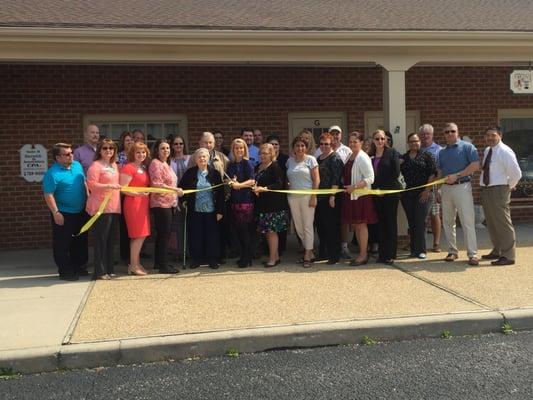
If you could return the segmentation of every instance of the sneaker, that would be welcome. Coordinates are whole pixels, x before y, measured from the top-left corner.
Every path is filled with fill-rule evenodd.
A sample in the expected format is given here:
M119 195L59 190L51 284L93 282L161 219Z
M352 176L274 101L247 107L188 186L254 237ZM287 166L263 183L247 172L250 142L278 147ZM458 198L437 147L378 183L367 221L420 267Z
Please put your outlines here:
M426 259L427 257L426 253L421 253L416 256L419 259Z

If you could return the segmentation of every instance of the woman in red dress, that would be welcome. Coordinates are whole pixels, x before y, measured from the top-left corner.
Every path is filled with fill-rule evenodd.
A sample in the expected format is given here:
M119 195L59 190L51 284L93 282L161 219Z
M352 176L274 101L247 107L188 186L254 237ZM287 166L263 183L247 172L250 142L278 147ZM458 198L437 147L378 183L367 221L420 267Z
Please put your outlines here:
M123 208L123 212L127 227L130 240L130 263L128 266L128 273L136 275L147 275L146 271L140 263L140 253L142 245L146 237L150 235L149 200L148 193L130 193L126 192ZM147 169L147 164L149 160L149 151L146 145L141 142L136 142L131 147L128 153L128 159L129 163L122 168L120 176L120 186L141 187L146 187L150 186L150 181Z

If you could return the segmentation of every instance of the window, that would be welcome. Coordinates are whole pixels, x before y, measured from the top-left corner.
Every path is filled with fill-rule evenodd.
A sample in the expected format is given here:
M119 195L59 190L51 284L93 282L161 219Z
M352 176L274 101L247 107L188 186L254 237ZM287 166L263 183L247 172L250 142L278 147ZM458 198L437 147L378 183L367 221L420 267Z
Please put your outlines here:
M164 138L170 135L174 135L178 134L187 139L187 121L185 115L175 114L104 114L100 115L88 115L84 117L84 126L91 124L96 124L99 128L101 136L105 136L117 141L123 131L132 131L139 129L145 134L146 142L149 147L159 138Z
M518 162L522 170L523 177L518 184L516 189L512 194L513 198L533 198L533 109L517 109L513 110L499 110L499 123L502 129L504 142L513 149L517 157Z

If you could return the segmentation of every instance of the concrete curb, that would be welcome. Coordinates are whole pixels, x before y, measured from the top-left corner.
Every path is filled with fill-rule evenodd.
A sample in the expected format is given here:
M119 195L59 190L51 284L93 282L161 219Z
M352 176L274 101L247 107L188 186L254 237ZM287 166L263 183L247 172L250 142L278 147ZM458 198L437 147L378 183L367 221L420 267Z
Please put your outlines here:
M489 311L436 315L336 322L315 323L276 327L244 329L202 333L118 340L4 351L0 353L0 367L11 368L16 372L25 373L33 373L66 369L74 369L179 359L224 355L230 348L242 353L258 352L271 349L350 344L359 344L364 336L384 341L429 337L439 337L445 329L455 336L499 332L504 321L510 321L514 330L533 329L533 309L516 309L505 311Z

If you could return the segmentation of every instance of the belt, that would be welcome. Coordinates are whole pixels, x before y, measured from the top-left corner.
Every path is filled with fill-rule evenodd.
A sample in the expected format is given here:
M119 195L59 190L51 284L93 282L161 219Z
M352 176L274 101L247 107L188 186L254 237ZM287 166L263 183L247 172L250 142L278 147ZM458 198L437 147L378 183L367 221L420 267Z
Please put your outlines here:
M467 183L471 181L471 179L469 178L465 179L463 179L455 181L454 183L450 184L447 183L447 185L455 185Z

